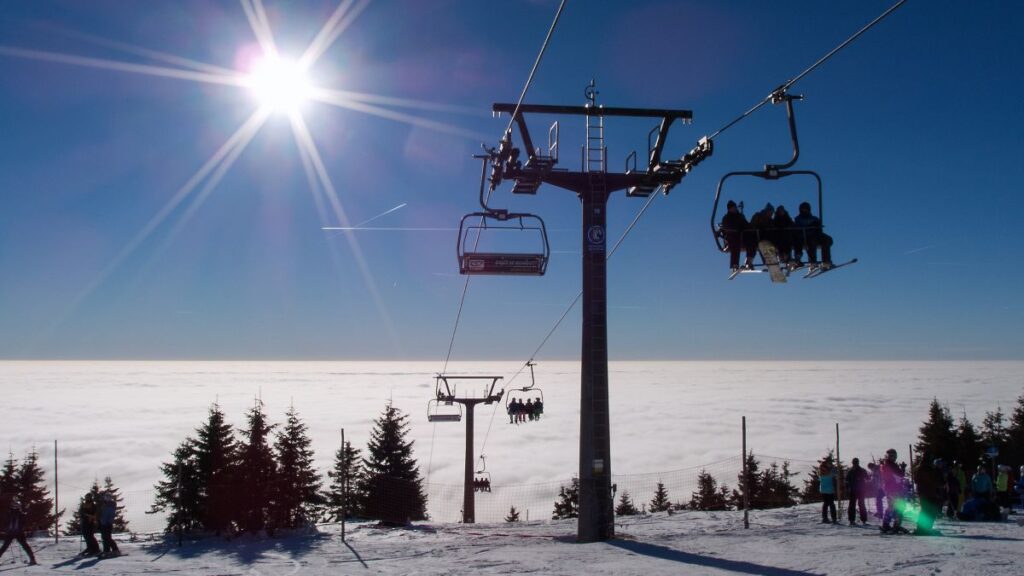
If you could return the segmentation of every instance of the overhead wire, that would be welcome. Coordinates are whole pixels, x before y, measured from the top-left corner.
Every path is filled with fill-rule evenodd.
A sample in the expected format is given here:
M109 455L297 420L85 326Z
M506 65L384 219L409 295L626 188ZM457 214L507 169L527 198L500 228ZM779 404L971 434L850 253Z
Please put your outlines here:
M904 4L907 0L899 0L897 2L819 59L799 74L772 91L770 95L760 101L748 110L708 136L707 140L712 140L736 124L748 117L766 104L771 103L774 95L784 92L818 68L842 49L849 45ZM570 312L577 305L584 291L580 290L545 336L526 362L506 382L506 387L510 384L536 359L536 355L540 352ZM649 208L658 195L655 191L648 199L607 254L606 261L610 259ZM481 451L486 447L494 416L493 412L481 446Z

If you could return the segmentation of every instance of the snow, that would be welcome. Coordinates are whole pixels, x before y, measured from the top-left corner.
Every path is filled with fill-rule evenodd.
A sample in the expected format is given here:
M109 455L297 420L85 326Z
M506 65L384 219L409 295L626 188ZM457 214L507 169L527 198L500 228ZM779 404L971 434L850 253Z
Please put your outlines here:
M9 553L0 561L0 571L6 575L47 573L126 575L180 573L195 575L225 575L450 574L516 574L521 573L644 576L655 574L733 575L752 574L780 576L821 574L852 575L899 574L1016 574L1024 528L1015 523L964 523L941 520L935 525L944 535L935 537L881 536L875 526L821 525L818 506L810 505L784 509L751 512L751 528L744 531L741 512L684 512L620 518L616 529L618 538L605 543L575 544L575 521L539 521L511 524L420 524L411 529L382 529L369 524L348 525L346 543L341 542L338 525L323 526L318 533L271 539L247 536L230 541L216 538L185 542L179 549L172 540L121 544L125 556L101 561L75 558L80 543L66 538L56 545L50 540L34 540L40 567L25 567Z

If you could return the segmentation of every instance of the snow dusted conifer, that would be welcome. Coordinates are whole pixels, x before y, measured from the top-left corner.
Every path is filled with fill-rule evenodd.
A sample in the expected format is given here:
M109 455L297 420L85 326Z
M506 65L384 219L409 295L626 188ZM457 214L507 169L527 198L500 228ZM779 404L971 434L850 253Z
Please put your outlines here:
M635 506L631 499L628 490L623 490L619 502L614 511L617 516L630 516L639 514L639 510Z
M151 509L152 513L168 511L166 532L190 532L204 528L201 501L202 488L194 438L187 438L175 450L171 461L160 464L164 478L155 485L156 495Z
M215 403L210 408L207 421L198 431L194 446L199 483L199 507L204 528L218 534L232 529L232 521L237 515L237 503L238 487L236 481L236 469L238 454L238 447L235 440L233 428L227 423L219 405Z
M723 484L719 486L716 479L706 469L702 469L698 476L698 490L692 493L689 505L691 509L708 511L725 510L729 508L728 501L729 501L728 488Z
M671 503L668 496L667 490L662 482L657 482L656 489L653 499L650 503L649 508L652 513L657 512L668 511L671 507Z
M381 415L375 422L363 461L362 496L362 511L366 517L379 520L384 524L403 525L411 521L426 519L426 497L423 492L417 461L412 456L414 442L406 439L408 432L408 416L403 414L389 402Z
M311 448L311 441L307 433L308 428L300 419L293 406L286 414L287 418L284 427L277 435L275 446L278 463L278 470L273 499L274 523L278 526L292 528L300 526L307 522L315 522L320 518L324 503L324 499L321 493L321 480L313 465L314 454Z
M25 514L25 525L26 531L43 531L50 534L56 520L63 514L63 509L55 514L53 500L46 485L45 474L38 462L38 453L33 449L22 462L18 469L16 476L16 490Z
M993 447L999 451L1000 459L1004 459L1007 452L1008 442L1008 431L1006 427L1005 416L1000 407L997 407L994 412L987 412L982 423L980 434L983 451Z
M359 490L363 483L360 450L352 447L351 442L345 442L344 447L336 450L334 464L327 474L331 481L326 497L328 511L328 517L338 520L342 517L343 509L346 518L359 517L362 498Z
M8 459L4 463L3 467L0 470L0 497L6 497L13 496L17 490L17 462L12 453L9 453ZM6 510L8 502L3 502L3 508Z
M504 518L505 522L511 523L520 521L520 515L519 511L514 507L516 506L511 506L508 515Z
M239 459L236 474L236 479L240 487L237 500L237 519L241 529L251 532L257 532L265 528L272 504L277 470L274 454L269 444L269 436L274 426L267 422L262 401L257 399L246 416L247 428L241 432L242 440L239 447Z
M1013 464L1020 465L1024 465L1024 395L1021 395L1018 399L1010 418L1009 426L1007 429L1008 451L1005 460Z
M938 402L937 398L933 398L929 407L929 416L919 429L919 438L915 448L918 454L928 455L932 458L952 459L956 452L956 441L955 422L950 414L949 409Z
M956 443L955 458L961 465L965 471L971 471L978 464L982 457L982 451L981 440L976 429L964 413L958 422L956 432Z
M579 479L574 477L571 482L570 487L560 486L559 496L554 505L554 510L552 516L553 520L577 518L579 514Z

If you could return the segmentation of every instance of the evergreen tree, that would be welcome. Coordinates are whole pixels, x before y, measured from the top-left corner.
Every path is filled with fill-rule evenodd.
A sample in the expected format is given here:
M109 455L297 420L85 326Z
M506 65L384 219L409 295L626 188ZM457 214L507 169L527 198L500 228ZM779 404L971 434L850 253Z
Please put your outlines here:
M982 451L981 440L975 428L964 413L958 423L956 431L956 451L954 455L955 459L959 462L965 471L972 471L978 464L982 457Z
M190 532L203 528L202 499L202 487L194 438L187 438L176 448L171 461L160 464L164 478L155 485L156 496L150 512L155 513L169 510L166 529L168 533L177 531Z
M406 439L408 432L408 416L403 414L389 402L381 416L375 421L367 449L367 457L363 458L362 497L362 511L365 516L390 524L405 525L411 520L426 520L426 498L424 494L416 460L412 457L413 441Z
M237 496L240 491L236 481L236 471L238 448L231 425L227 423L219 405L215 403L210 408L207 421L197 432L194 448L199 484L199 508L203 527L218 534L232 529L232 522L236 516Z
M361 514L360 507L362 500L359 488L363 483L360 462L360 450L352 447L351 442L346 442L343 448L339 448L335 454L334 466L327 472L331 482L326 499L330 517L340 521L343 508L348 519Z
M508 523L516 522L520 521L520 514L518 510L516 510L515 506L511 506L509 513L504 519Z
M1006 457L1004 461L1008 462L1015 468L1024 464L1024 393L1018 399L1010 418L1010 422L1007 431L1008 448Z
M983 421L980 435L984 451L993 447L997 449L999 453L997 460L1002 460L1007 451L1008 445L1008 432L1005 421L1005 415L998 406L995 412L987 412Z
M629 516L638 514L639 512L635 507L627 490L623 490L622 494L621 494L619 503L614 510L615 514L619 516Z
M702 469L698 476L698 490L692 493L689 505L690 509L710 511L728 509L728 489L724 484L719 486L716 479L705 469Z
M929 416L919 429L919 440L915 447L918 454L925 455L931 458L942 458L946 460L954 458L956 451L956 440L955 423L947 407L941 405L934 397L929 407Z
M33 449L22 462L18 469L16 476L17 493L26 517L25 522L26 531L44 531L48 534L52 534L51 530L55 525L55 521L63 514L63 510L55 514L53 500L50 496L46 484L44 472L38 462L38 453Z
M291 528L300 526L307 522L315 522L320 518L324 503L324 499L321 493L321 480L313 465L314 456L307 432L308 428L299 418L293 406L288 412L285 427L278 433L275 445L278 462L278 471L274 497L275 523L279 526Z
M277 470L273 452L268 442L270 434L274 426L268 423L264 414L262 401L257 399L246 416L248 426L242 433L243 438L239 448L239 457L236 480L242 488L239 492L237 502L237 517L241 528L251 532L257 532L265 528L272 505L277 477Z
M9 453L9 456L0 472L0 496L13 496L17 491L17 474L18 464L12 453ZM2 507L6 510L7 504Z
M798 474L790 471L790 465L789 461L784 461L781 467L775 461L762 472L759 479L760 499L756 508L768 508L787 507L795 505L799 502L800 491L789 480Z
M650 503L649 508L652 513L666 511L671 508L671 503L668 496L667 490L662 482L658 482L656 486L656 490L651 502Z
M577 518L579 514L579 479L574 477L569 488L561 485L558 498L554 505L554 510L552 516L553 520Z

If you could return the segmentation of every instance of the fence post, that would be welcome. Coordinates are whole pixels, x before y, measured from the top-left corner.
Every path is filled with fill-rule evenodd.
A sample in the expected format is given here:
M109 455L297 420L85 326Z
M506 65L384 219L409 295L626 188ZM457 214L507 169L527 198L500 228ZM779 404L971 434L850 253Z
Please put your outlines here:
M54 443L54 526L55 544L59 544L59 493L58 470L58 442L55 438Z
M746 417L742 416L742 463L743 485L743 492L744 528L749 530L749 482L747 464L747 451L746 442L747 438L746 431Z
M341 451L342 472L341 484L342 492L341 523L342 527L341 534L341 538L344 543L346 540L346 532L347 500L347 469L344 428L341 428Z
M841 466L840 449L840 439L839 424L835 423L836 437L836 466L835 468L837 473L836 482L836 494L838 511L840 516L843 514L845 506L844 501L842 497L844 477L843 470Z

